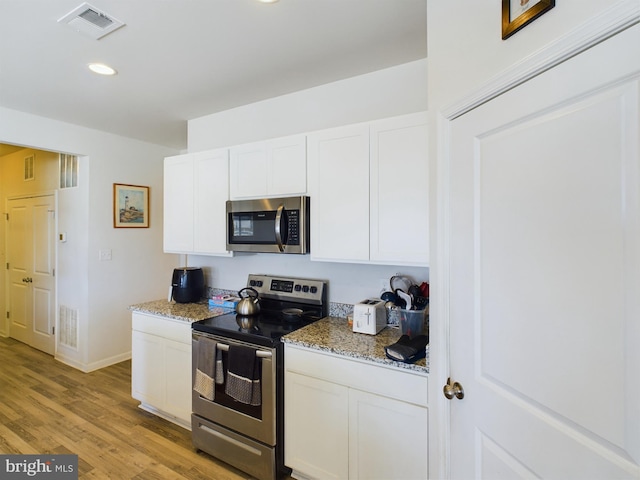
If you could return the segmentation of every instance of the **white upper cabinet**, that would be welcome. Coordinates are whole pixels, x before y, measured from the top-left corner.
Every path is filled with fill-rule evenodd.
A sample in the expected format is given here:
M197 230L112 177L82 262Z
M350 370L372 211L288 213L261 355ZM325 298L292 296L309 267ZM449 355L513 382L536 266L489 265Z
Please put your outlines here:
M419 113L376 121L371 124L370 135L370 208L370 258L372 262L427 266L429 247L429 168L427 158L427 113Z
M307 136L307 153L309 165L309 193L311 197L311 260L419 266L428 266L429 237L428 194L429 176L427 154L427 116L425 112L315 132Z
M165 158L164 165L164 206L163 243L165 252L180 253L193 251L194 247L193 221L194 217L194 196L193 192L194 170L192 155L181 155Z
M229 162L227 148L183 155L166 158L164 168L164 251L172 253L190 253L194 254L228 256L232 254L226 250L226 202L229 198Z
M368 124L358 124L311 133L307 137L307 152L309 167L309 192L311 199L311 260L350 262L367 262L369 258L369 129Z
M303 195L307 193L306 139L305 135L296 135L231 147L230 172L230 199L236 199Z

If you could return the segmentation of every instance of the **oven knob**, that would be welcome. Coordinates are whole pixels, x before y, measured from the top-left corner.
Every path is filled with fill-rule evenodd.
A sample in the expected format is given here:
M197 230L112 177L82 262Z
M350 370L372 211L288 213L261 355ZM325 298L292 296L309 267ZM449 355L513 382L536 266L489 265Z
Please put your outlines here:
M316 286L312 286L310 287L310 291L312 294L316 294L318 290Z
M257 284L256 280L250 280L249 285L250 283L251 288L252 287L256 286L256 282Z
M297 284L296 284L294 288L296 292L300 292L302 288L301 285Z
M309 292L309 286L305 285L304 287L303 285L303 292L305 293Z

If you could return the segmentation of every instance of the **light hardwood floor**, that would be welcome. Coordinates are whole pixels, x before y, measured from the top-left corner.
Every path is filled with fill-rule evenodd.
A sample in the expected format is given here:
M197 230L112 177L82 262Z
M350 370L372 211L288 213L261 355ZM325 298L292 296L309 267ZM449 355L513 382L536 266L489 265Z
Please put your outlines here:
M238 480L250 477L202 452L197 452L192 445L190 432L138 408L138 402L131 398L130 376L131 364L127 361L90 373L82 373L55 360L50 356L12 339L0 337L0 454L77 454L79 458L79 477L83 479L197 479Z

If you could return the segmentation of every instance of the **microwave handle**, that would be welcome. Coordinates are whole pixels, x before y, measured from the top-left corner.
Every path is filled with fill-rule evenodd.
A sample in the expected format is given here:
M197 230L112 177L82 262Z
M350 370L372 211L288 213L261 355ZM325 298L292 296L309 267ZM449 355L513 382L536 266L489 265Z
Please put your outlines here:
M277 209L276 213L275 222L275 232L276 242L280 252L284 252L284 246L282 241L281 222L282 217L284 210L284 205L280 204Z

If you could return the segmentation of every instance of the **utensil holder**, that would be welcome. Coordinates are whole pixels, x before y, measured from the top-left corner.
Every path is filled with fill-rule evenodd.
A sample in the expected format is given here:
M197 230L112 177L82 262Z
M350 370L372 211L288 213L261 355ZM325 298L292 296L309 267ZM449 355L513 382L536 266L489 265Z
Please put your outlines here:
M398 309L399 323L403 335L408 335L411 339L418 335L424 334L428 325L428 315L427 310L412 310Z

